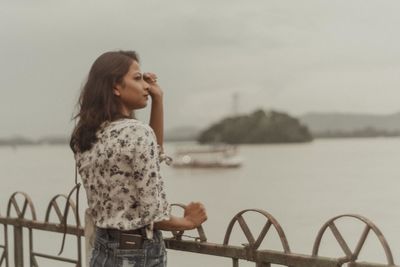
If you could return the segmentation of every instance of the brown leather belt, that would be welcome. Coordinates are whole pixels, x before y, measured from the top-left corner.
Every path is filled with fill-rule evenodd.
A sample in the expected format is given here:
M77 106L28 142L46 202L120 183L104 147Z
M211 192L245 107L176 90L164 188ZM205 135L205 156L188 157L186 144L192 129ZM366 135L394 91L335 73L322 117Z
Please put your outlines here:
M138 229L132 230L121 230L110 228L105 229L109 235L110 234L112 236L117 236L121 234L129 234L140 235L144 238L146 238L146 231L145 227L143 227Z
M118 240L119 240L119 248L122 249L139 249L143 247L143 242L147 239L145 227L133 230L121 230L108 228L106 229L102 228L103 231L107 232L107 234L113 237Z

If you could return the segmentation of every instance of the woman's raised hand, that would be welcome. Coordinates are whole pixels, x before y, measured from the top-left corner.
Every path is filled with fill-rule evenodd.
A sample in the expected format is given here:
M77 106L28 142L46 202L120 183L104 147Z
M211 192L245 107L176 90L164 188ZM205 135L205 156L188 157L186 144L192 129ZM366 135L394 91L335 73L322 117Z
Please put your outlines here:
M157 75L154 73L150 72L146 72L144 73L143 74L143 79L150 85L149 92L149 93L152 98L157 97L162 97L163 93L160 87L157 82Z

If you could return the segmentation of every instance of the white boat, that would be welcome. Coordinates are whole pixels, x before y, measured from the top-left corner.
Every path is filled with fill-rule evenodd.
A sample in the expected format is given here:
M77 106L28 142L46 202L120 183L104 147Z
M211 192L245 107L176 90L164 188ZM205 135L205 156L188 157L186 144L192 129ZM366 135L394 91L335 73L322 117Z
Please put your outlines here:
M174 156L173 167L180 168L237 168L241 166L244 160L238 155L238 151L236 146L229 146L225 145L223 146L210 146L200 147L188 149L180 149L176 151Z

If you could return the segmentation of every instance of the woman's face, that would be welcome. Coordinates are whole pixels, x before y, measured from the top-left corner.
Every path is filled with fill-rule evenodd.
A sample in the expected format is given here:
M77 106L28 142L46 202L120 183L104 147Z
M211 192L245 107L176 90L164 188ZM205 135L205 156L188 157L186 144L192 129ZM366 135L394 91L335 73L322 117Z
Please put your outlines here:
M114 95L120 98L122 104L123 112L129 112L135 109L140 109L146 107L149 96L149 85L143 78L138 62L133 61L128 71L123 78L123 81L115 86L113 89Z

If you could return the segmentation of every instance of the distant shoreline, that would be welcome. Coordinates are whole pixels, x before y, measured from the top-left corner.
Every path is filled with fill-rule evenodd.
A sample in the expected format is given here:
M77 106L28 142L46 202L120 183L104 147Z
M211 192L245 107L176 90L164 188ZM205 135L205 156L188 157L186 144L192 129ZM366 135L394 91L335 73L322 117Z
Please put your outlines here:
M13 137L15 138L0 139L0 146L20 146L22 145L27 146L48 145L68 145L69 143L68 139L64 137L40 138L42 139L37 140L33 140L25 137Z
M400 133L384 135L353 135L349 133L342 133L337 135L325 134L319 134L313 135L314 139L365 139L372 138L370 139L377 138L400 138ZM69 146L69 142L65 141L66 142L50 142L42 141L38 142L34 141L28 142L9 142L6 140L0 140L0 147L6 147L29 146L57 146L62 145ZM186 139L182 140L172 139L174 140L165 140L165 142L172 143L192 142L196 142L196 139L190 140Z

